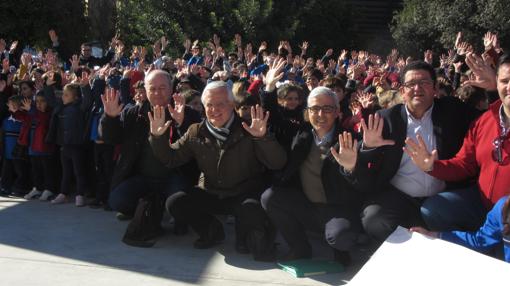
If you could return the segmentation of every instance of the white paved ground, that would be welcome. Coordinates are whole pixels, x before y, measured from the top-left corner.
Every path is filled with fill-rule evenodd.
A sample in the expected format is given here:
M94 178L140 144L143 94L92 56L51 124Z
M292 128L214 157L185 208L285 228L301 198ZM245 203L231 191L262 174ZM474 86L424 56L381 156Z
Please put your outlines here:
M295 278L284 272L275 268L275 264L255 262L249 256L237 254L233 248L233 227L227 225L228 240L223 244L211 250L196 250L192 248L192 242L195 238L194 234L178 237L171 234L164 235L153 248L136 248L125 245L120 241L128 222L118 222L113 212L83 208L77 208L70 204L54 206L44 202L0 197L0 285L94 285L180 285L189 284L212 285L342 285L351 279L367 258L368 254L361 249L361 254L354 257L354 265L345 272L337 274L314 276L310 278ZM331 258L329 252L321 243L316 242L318 255L324 258Z

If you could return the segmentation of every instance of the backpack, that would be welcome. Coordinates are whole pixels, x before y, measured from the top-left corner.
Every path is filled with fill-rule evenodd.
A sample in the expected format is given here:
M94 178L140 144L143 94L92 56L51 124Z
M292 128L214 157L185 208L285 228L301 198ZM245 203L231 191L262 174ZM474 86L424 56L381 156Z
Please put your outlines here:
M139 200L133 219L131 220L122 239L123 242L131 246L140 247L152 247L155 243L157 237L164 233L161 226L161 222L164 210L163 201L159 193L152 192Z

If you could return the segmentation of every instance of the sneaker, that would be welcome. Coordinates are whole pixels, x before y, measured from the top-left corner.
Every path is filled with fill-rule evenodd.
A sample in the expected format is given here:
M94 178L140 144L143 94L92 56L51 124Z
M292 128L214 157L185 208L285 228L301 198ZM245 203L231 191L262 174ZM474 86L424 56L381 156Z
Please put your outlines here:
M45 201L50 200L48 199L54 195L53 192L52 192L48 190L44 190L39 198L40 201Z
M33 188L28 194L23 197L27 200L29 200L35 198L37 196L41 195L42 193L43 192L39 191L35 188Z
M119 212L116 214L116 218L120 221L124 221L131 220L133 217L133 215L126 214Z
M77 207L81 207L85 206L85 201L84 196L80 195L77 195L75 198L75 204Z
M62 204L67 202L67 198L65 194L60 193L56 198L51 201L52 204Z

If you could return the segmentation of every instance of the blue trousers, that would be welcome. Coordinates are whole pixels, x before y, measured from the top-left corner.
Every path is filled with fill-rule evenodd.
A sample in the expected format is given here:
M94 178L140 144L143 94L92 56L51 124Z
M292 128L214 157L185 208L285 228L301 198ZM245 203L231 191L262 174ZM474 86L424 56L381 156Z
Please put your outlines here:
M487 211L482 203L477 185L469 188L450 191L442 192L425 200L421 207L421 214L424 221L430 230L439 231L459 230L468 231L473 231L478 229L484 222Z
M109 197L109 203L112 209L122 213L131 215L135 212L139 199L151 192L157 192L161 194L163 201L172 194L185 189L189 187L185 179L179 175L174 174L161 179L147 177L139 175L130 178L121 183L112 190Z

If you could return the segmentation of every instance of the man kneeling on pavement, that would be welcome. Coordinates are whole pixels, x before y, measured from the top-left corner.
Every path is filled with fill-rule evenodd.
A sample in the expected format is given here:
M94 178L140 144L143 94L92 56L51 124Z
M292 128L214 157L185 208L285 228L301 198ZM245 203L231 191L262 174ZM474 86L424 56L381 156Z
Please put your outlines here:
M170 144L163 135L170 124L165 117L164 107L160 106L154 108L154 113L150 115L151 135L149 140L154 153L159 160L171 168L180 166L195 158L201 173L199 185L170 196L166 203L167 209L176 220L187 223L200 236L193 244L198 249L209 248L224 240L225 235L222 223L213 215L218 214L231 214L235 215L236 241L236 251L243 253L252 252L255 260L274 260L274 232L266 215L260 204L260 195L267 186L267 170L282 169L286 162L286 153L274 138L267 133L267 121L269 116L259 106L252 108L251 126L244 122L234 113L234 100L232 92L225 82L216 81L208 84L202 93L202 102L205 108L206 118L200 123L190 126L188 130L177 142Z

